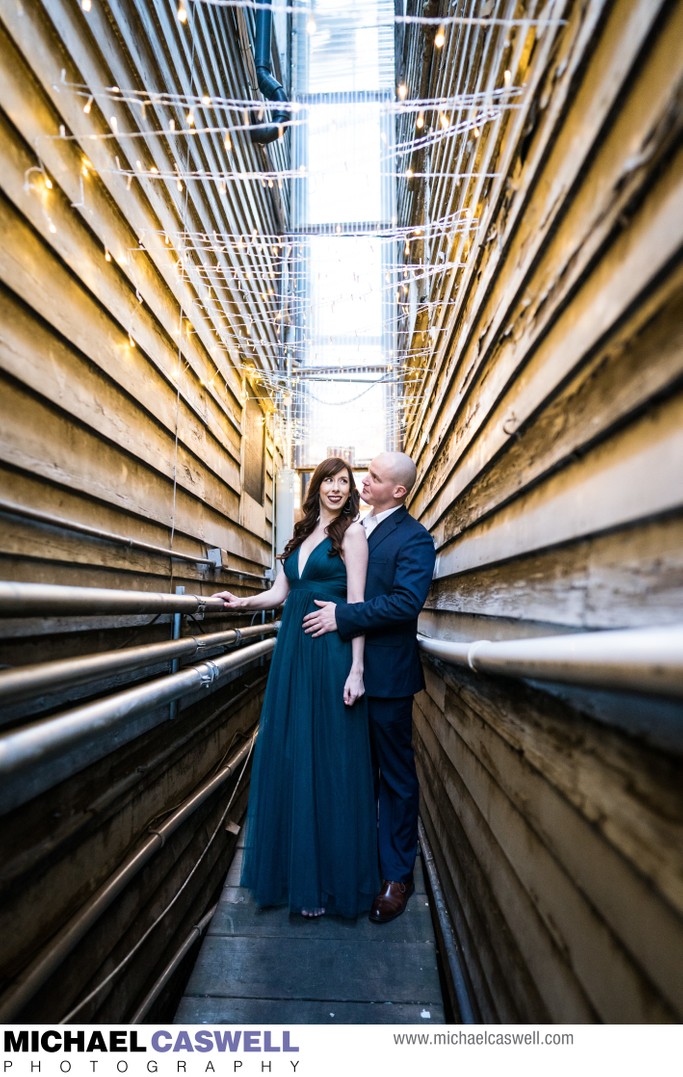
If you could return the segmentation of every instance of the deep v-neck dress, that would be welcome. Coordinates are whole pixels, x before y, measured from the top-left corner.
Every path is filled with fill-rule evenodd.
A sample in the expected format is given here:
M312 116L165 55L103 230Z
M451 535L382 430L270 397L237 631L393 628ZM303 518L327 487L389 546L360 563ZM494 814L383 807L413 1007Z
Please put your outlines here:
M267 685L252 769L242 880L260 906L287 904L292 911L324 907L328 913L352 918L369 909L378 887L377 834L366 703L364 697L350 708L343 703L343 687L351 665L351 645L334 632L315 638L303 632L303 615L314 609L314 598L337 601L346 599L346 571L340 556L331 554L331 541L327 537L309 553L300 577L298 550L288 557L283 567L290 584Z

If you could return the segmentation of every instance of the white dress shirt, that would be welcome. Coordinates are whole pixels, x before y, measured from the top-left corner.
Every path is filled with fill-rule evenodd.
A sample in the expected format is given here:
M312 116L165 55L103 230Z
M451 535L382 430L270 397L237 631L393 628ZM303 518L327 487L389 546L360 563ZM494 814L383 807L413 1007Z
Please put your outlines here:
M401 507L401 505L398 505L383 511L377 514L370 513L363 517L362 522L368 537L375 528L380 523Z

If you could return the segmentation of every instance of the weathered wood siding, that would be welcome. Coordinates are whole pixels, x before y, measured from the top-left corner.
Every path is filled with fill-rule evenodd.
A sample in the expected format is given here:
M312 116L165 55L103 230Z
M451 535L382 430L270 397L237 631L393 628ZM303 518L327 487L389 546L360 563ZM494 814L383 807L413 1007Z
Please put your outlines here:
M179 585L192 594L262 586L271 558L274 477L283 453L275 415L259 374L277 368L282 252L258 237L282 234L288 187L259 177L288 167L289 135L265 148L251 142L242 109L226 111L216 101L256 101L251 12L191 3L183 26L175 2L43 0L3 4L0 15L0 577L6 580L172 593ZM33 962L49 955L55 935L79 912L152 828L219 768L257 720L265 669L255 669L216 694L201 692L179 706L165 723L4 817L2 825L0 992L4 1004ZM140 944L129 964L78 1014L82 1020L129 1018L223 881L235 840L224 828L203 853L228 798L225 789L211 798L111 906L19 1012L26 1019L54 1022ZM16 666L170 639L171 616L105 614L0 620L0 666ZM169 671L168 662L146 670L60 691L6 709L0 725L45 719L75 703ZM287 81L288 40L274 47L275 74ZM151 925L188 880L187 888L156 929ZM234 818L244 810L245 784L236 793ZM218 548L223 568L202 563ZM235 624L218 614L208 630ZM205 625L185 624L181 634L206 631ZM211 256L200 237L211 237Z
M254 245L238 246L238 237L282 232L284 189L241 177L283 165L284 145L262 148L251 143L240 112L194 107L194 136L179 101L188 96L253 100L253 65L244 13L195 4L191 28L180 23L173 4L94 4L87 14L72 2L4 6L0 42L2 70L2 196L1 481L2 501L17 505L18 513L2 517L0 570L4 578L164 590L177 583L202 591L208 571L158 555L143 554L70 532L68 523L83 524L201 558L213 547L225 550L228 567L261 575L270 562L274 440L268 400L258 385L258 367L271 370L277 361L276 302L264 299L255 275L279 272L278 258ZM244 398L263 395L263 420L268 427L264 504L242 493ZM21 508L37 508L66 522L52 532L21 517ZM201 259L194 249L201 234L235 237ZM173 105L149 105L153 91L172 95ZM209 294L204 281L214 270L214 290Z
M403 327L412 373L406 385L406 449L418 460L420 478L411 509L433 533L438 551L436 578L421 628L427 634L460 640L515 638L567 631L680 623L683 593L683 397L681 112L683 5L659 0L589 1L551 5L496 2L484 13L501 18L551 16L564 21L523 25L449 24L443 50L432 48L433 33L412 28L399 36L399 72L412 96L437 97L512 85L522 91L498 118L478 120L476 108L459 114L470 121L470 131L414 158L413 169L438 173L429 185L405 180L399 193L402 224L422 225L461 208L474 226L433 244L429 257L460 264L435 278ZM677 703L603 692L589 693L472 675L430 661L427 690L416 702L416 739L422 778L423 808L482 1018L491 1021L678 1022L683 1015L683 835L682 752L683 708ZM482 14L458 3L456 15ZM437 15L437 4L410 8Z

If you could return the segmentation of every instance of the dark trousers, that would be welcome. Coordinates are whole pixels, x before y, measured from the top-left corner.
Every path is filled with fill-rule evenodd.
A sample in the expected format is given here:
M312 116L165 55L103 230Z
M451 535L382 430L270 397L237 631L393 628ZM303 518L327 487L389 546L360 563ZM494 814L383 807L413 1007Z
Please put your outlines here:
M368 696L368 705L373 765L375 773L375 790L378 803L378 846L381 875L384 880L398 882L411 881L417 850L417 825L419 801L419 790L412 745L412 714L413 696L389 699Z

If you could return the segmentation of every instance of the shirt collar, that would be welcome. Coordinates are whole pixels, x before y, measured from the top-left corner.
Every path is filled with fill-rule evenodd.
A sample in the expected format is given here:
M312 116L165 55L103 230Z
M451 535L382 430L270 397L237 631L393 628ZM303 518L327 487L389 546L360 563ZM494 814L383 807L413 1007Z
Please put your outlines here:
M372 513L367 514L363 519L363 524L368 534L385 519L402 507L401 504L380 512L376 514Z

